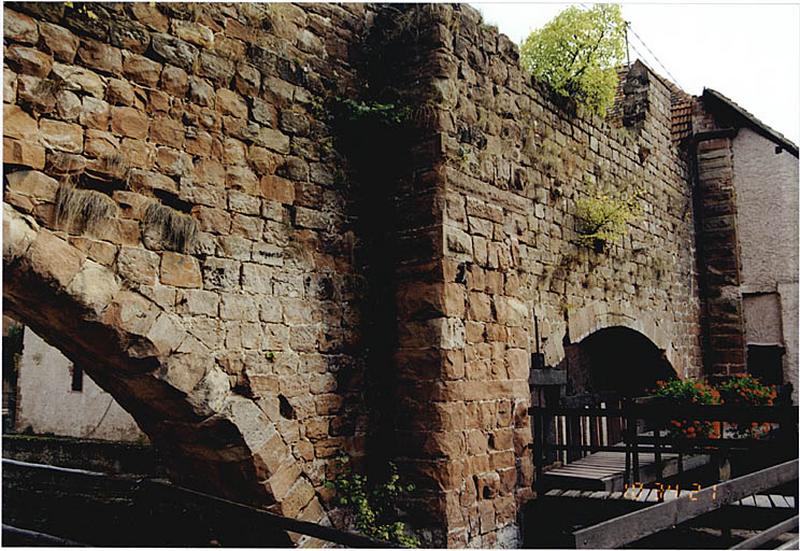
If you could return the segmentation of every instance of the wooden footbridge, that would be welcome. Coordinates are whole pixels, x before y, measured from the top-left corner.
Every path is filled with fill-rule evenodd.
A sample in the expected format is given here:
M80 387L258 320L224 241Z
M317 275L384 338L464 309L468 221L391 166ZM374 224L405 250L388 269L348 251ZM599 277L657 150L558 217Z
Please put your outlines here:
M797 548L798 500L797 407L678 406L654 401L619 401L611 403L607 401L532 408L537 498L526 513L526 543L531 546L568 548L667 547L716 547L744 549L759 548L779 538ZM674 419L719 423L722 429L717 438L688 438L671 433L667 428ZM697 527L716 528L720 535L713 543L692 541ZM735 430L739 424L750 428L752 422L769 429L763 435ZM674 537L684 529L683 545Z

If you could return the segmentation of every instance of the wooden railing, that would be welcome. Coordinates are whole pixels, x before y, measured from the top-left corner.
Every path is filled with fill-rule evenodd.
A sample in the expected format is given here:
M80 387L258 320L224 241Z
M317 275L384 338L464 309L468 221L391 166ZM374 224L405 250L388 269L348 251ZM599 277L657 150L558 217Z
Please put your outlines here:
M597 405L542 407L530 408L533 419L533 453L537 485L541 480L545 466L553 464L553 458L562 453L561 462L569 462L588 453L607 451L625 454L625 483L639 482L639 453L654 453L658 481L661 479L664 453L678 454L678 469L682 471L682 459L684 454L711 454L769 448L777 460L797 457L797 425L798 407L790 406L680 405L663 400L653 399L639 400L621 399L616 407L603 407L602 402ZM672 420L710 421L721 423L719 438L691 438L671 435L667 427ZM727 427L735 423L753 423L769 423L773 430L763 438L746 438L732 437ZM569 427L591 427L588 432L584 430L577 439L568 431L565 438L553 438L553 425ZM607 427L615 427L621 438L617 443L608 437L612 433ZM591 438L592 433L602 437ZM604 439L602 427L606 427Z
M724 482L696 492L687 493L676 499L661 503L578 530L573 533L575 549L608 549L617 548L685 522L759 492L798 480L798 460L794 459L780 464ZM782 522L739 544L736 548L747 549L754 548L797 526L797 515L790 520ZM798 503L795 498L795 511Z
M138 547L208 546L212 540L223 546L242 547L293 547L293 542L287 531L346 547L361 548L399 547L395 544L301 520L282 516L247 504L235 502L194 490L177 486L164 480L128 477L75 469L3 459L3 521L5 534L12 541L51 543L56 540L92 545Z

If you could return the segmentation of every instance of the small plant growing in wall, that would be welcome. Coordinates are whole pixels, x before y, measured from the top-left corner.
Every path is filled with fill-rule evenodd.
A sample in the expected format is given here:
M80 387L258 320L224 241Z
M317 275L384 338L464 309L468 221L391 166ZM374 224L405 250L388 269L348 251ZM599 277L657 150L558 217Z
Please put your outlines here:
M389 474L386 480L376 483L367 479L367 476L352 472L350 456L341 453L336 460L337 476L325 482L325 486L336 491L336 504L347 510L356 529L366 536L398 544L404 547L419 547L419 540L411 534L406 524L398 519L398 511L397 500L404 495L414 491L413 484L403 484L394 464L389 464Z
M617 199L605 194L594 197L577 199L575 216L577 220L576 229L578 236L577 240L579 244L591 247L597 252L603 252L609 244L618 242L627 232L628 223L636 219L641 213L638 191L633 197L626 199Z
M618 79L615 68L624 59L625 45L625 23L618 4L598 4L588 10L570 6L540 29L533 32L521 45L520 58L522 66L531 72L537 80L548 84L558 95L570 98L602 116L613 105Z

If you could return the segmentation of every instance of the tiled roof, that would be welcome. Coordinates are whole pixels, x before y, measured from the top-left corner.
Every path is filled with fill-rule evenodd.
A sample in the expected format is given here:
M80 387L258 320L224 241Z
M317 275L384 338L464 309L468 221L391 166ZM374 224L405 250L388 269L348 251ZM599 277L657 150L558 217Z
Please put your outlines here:
M693 101L691 97L683 98L672 94L671 117L671 127L672 141L677 144L692 134L692 117Z

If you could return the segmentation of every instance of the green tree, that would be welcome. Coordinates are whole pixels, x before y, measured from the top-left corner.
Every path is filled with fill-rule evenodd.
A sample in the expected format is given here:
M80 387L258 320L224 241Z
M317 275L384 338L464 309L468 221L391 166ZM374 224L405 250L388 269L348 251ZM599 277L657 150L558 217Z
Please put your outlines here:
M624 60L625 44L625 23L618 4L599 4L589 9L582 9L573 6L566 9L540 29L531 33L521 46L521 64L539 80L548 84L559 94L571 98L602 116L613 103L618 80L616 66Z

